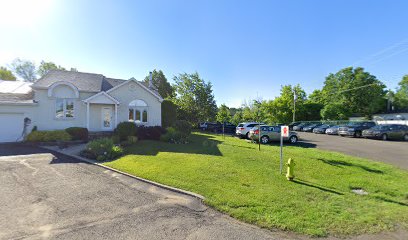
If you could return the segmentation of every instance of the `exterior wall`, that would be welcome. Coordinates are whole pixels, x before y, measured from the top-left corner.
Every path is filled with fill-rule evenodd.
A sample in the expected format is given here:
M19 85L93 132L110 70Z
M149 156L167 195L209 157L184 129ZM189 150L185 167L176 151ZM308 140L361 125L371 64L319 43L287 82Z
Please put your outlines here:
M115 109L114 105L102 104L90 104L90 116L89 127L89 131L107 131L102 129L102 111L103 107L111 107L112 111L112 129L113 131L116 126L115 119ZM85 120L86 122L86 118L85 116Z
M377 114L373 115L373 119L376 120L408 120L408 113L389 113L387 114Z
M28 127L27 132L31 132L32 128L38 124L38 120L36 115L35 112L38 106L39 105L26 105L6 104L0 104L0 113L4 114L5 113L14 113L23 114L23 118L27 117L31 119L31 123ZM23 122L21 128L22 130L23 128Z
M379 120L375 122L380 125L385 124L397 124L408 125L408 120Z
M127 84L125 84L118 88L107 93L119 101L120 105L118 107L118 123L128 121L129 103L136 99L140 99L146 102L148 106L148 119L147 126L161 126L161 103L156 96L147 91L140 86L134 82L130 82ZM132 83L133 87L129 87Z
M37 126L38 130L51 130L64 129L70 127L87 127L87 105L82 101L97 93L91 93L79 92L79 98L75 98L75 94L70 87L62 86L55 87L51 97L48 96L48 90L35 90L35 94L34 99L39 103L32 106L0 105L0 112L23 113L32 120L30 131L33 126ZM130 82L108 93L111 96L120 102L118 109L117 123L115 121L115 109L114 105L100 104L90 104L90 114L89 131L102 131L102 108L105 106L112 106L112 118L113 130L118 123L128 121L129 103L137 98L147 102L148 118L147 126L161 126L161 102L152 94L134 82ZM56 118L56 97L65 98L74 98L74 119L60 119ZM128 86L132 83L132 87Z
M68 88L61 88L58 85L58 91L54 92L58 95L53 95L53 97L48 97L48 90L35 90L35 100L38 101L38 105L35 109L34 115L37 120L36 125L38 128L38 130L51 130L64 129L70 127L86 127L86 104L81 101L86 99L95 94L93 93L80 93L79 99L74 99L74 119L57 119L55 115L56 115L56 109L55 96L64 96L70 93L66 91L73 91Z

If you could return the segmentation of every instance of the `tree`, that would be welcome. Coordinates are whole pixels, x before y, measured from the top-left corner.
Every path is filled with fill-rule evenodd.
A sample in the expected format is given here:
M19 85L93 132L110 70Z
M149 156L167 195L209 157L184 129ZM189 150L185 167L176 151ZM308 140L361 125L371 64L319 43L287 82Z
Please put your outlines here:
M407 110L408 108L408 75L405 75L402 80L398 83L399 86L396 91L395 96L395 105L398 110Z
M11 66L12 70L17 76L21 77L24 81L33 82L36 80L36 68L34 63L30 61L26 60L22 60L18 58L17 58L12 62Z
M166 127L170 127L173 126L177 119L177 107L172 101L168 100L164 100L161 105L162 115L162 126L166 128Z
M345 104L339 103L329 103L331 104L327 104L321 111L321 115L323 119L330 120L347 120L350 115L351 115L350 111L351 110L344 105Z
M53 62L49 62L41 61L40 65L37 72L40 77L42 77L47 74L50 70L66 70L66 69L60 66L58 66L54 63Z
M231 120L230 109L224 104L222 104L218 110L218 112L216 116L216 119L217 121L223 123L232 121Z
M160 95L164 98L169 98L174 97L174 90L161 70L157 71L155 68L152 73L152 81L153 85L157 88ZM148 83L149 81L150 76L149 75L145 77L144 81Z
M0 80L4 80L15 81L16 79L16 78L11 71L4 67L0 67Z
M236 125L237 125L242 122L243 122L243 113L242 109L237 109L237 110L233 116L231 120L232 123Z
M386 91L384 90L385 85L374 76L367 72L365 72L363 68L359 67L355 68L349 67L341 70L334 74L329 74L326 78L324 85L321 91L321 101L325 106L326 110L334 108L337 110L344 110L338 115L349 117L354 113L363 115L363 116L367 117L385 108L386 104L385 95ZM333 106L326 108L330 103ZM337 108L337 105L342 105L342 107Z
M306 94L304 90L298 85L292 87L291 85L286 85L281 87L281 95L273 100L267 101L263 103L263 107L266 117L266 122L271 123L289 123L293 120L294 106L294 93L295 91L297 96L296 105L296 113L300 112L304 103L306 99ZM301 120L303 119L296 118L296 120Z
M212 89L212 85L210 82L206 83L203 79L202 80L197 72L196 73L190 74L184 73L174 77L174 81L175 83L174 87L177 94L174 98L174 102L178 107L178 119L186 120L195 125L198 122L210 121L214 120L217 113L217 108Z

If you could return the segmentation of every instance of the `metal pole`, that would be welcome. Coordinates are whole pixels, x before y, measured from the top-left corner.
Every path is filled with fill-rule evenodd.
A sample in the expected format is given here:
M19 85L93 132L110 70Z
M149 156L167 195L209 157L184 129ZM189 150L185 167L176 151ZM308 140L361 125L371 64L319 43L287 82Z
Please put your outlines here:
M281 132L280 141L280 174L282 174L283 162L283 139L282 134Z
M260 151L260 147L261 141L260 143L261 135L260 122L258 122L258 132L259 130L258 139L258 147L259 149L258 150Z
M294 92L294 105L293 118L293 122L295 122L295 118L296 106L296 100L297 98L295 90Z

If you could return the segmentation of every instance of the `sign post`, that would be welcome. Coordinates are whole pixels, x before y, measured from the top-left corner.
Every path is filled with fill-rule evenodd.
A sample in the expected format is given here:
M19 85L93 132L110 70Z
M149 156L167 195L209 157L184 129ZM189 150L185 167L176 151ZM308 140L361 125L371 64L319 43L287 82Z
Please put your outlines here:
M281 126L280 144L280 174L282 174L283 166L283 138L285 137L289 137L289 127L287 126Z

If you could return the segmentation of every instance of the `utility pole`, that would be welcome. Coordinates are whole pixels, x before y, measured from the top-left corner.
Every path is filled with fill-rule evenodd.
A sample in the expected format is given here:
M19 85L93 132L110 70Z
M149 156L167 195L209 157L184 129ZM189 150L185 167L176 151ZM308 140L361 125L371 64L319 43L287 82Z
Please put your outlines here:
M294 98L293 102L294 100L293 109L293 122L295 122L295 117L296 109L296 105L297 95L295 89L293 89L294 93Z

